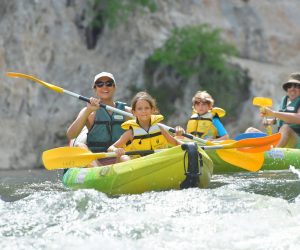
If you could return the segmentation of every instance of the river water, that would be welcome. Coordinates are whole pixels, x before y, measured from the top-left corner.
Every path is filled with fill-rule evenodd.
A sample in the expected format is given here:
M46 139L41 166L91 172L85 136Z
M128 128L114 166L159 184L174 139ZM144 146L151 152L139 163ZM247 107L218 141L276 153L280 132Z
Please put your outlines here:
M152 192L136 195L127 195L111 198L102 193L92 190L81 190L73 191L64 187L61 182L61 172L53 172L41 170L21 171L0 171L0 249L86 249L147 249L151 250L162 249L223 249L300 249L300 179L298 170L293 169L288 171L249 173L240 173L229 175L214 175L209 189L200 189L196 188L178 191Z

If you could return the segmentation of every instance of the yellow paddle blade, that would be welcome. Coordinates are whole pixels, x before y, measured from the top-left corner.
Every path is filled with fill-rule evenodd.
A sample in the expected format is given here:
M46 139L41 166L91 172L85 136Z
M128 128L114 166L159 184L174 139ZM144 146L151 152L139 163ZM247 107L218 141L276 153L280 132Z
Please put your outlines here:
M216 114L221 118L225 116L226 115L226 111L223 109L218 107L214 107L213 109L212 107L211 113L215 115Z
M264 137L260 137L260 138L264 138L263 142L261 139L261 144L258 144L256 140L256 146L254 147L249 147L239 148L238 150L243 152L254 153L263 152L271 149L277 146L278 143L281 137L281 133L278 133Z
M54 85L43 81L35 77L28 75L20 73L14 72L6 72L6 75L9 77L19 78L23 78L31 80L40 84L47 88L48 88L56 92L60 93L64 93L64 89L60 87Z
M277 142L272 142L274 143L271 143L267 145L254 147L244 148L239 148L238 150L242 152L253 153L257 153L267 151L274 148L275 146L276 148Z
M272 99L270 98L259 97L255 97L253 100L253 105L258 106L260 106L260 108L262 112L265 108L266 107L271 107L272 105ZM271 135L273 133L272 129L272 125L268 124L270 125L265 125L267 132L268 135ZM267 124L267 119L268 118L264 117L263 123Z
M236 148L241 151L246 152L253 153L258 152L262 152L270 149L277 145L277 144L281 137L281 133L277 133L272 135L263 137L255 138L251 138L243 139L238 141L232 140L228 140L217 142L210 142L209 144L212 146L219 146L220 149L229 149Z
M114 157L117 155L113 152L107 153L93 153L86 149L78 147L61 147L59 148L51 149L43 152L42 156L42 160L44 165L46 169L50 170L67 168L76 167L83 167L87 165L94 160L102 158Z
M260 170L263 164L264 160L264 154L263 152L257 153L247 153L239 151L236 149L225 149L227 150L221 149L223 150L216 150L217 153L220 158L224 161L233 165L244 169L250 171L254 172Z
M218 149L216 150L216 154L225 162L224 164L228 163L236 167L238 167L244 169L248 171L257 171L261 168L264 161L264 152L256 153L250 152L248 153L239 151L239 149L234 148L232 149ZM227 140L223 142L226 143L234 142L234 140ZM188 141L187 139L183 139L184 142Z
M264 160L264 152L276 146L281 136L280 132L272 135L264 137L256 138L250 138L246 141L248 146L246 146L245 140L241 140L237 142L243 141L244 149L243 147L235 149L224 149L216 151L219 157L226 162L249 171L253 171L253 172L257 171L262 167ZM257 146L251 146L251 140L253 140L252 144Z
M253 100L253 105L257 106L266 107L271 107L272 105L272 100L271 98L259 97L254 97Z

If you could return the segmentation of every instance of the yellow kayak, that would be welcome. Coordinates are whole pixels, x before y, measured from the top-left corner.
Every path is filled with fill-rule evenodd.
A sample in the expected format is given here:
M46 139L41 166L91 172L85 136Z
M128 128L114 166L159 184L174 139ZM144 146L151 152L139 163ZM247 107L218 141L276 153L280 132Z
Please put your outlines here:
M63 181L64 185L73 189L89 188L98 190L109 195L130 194L137 194L149 191L157 191L175 189L181 189L191 187L196 187L205 188L209 185L213 171L213 163L207 154L199 147L194 143L185 143L185 144L164 150L153 154L128 161L104 166L89 168L71 168L64 174Z

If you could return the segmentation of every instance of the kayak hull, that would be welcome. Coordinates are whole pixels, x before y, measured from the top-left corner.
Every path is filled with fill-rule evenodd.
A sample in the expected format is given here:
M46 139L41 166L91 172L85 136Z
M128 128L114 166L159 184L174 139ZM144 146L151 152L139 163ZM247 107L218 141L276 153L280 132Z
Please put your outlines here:
M246 161L253 157L258 157L261 153L263 156L263 161L260 170L288 170L292 166L296 168L300 169L300 149L280 148L274 148L274 149L267 151L259 153L243 153L242 158ZM209 156L212 160L214 164L214 174L220 174L234 172L247 171L239 167L229 163L223 160L219 155L216 150L211 150L207 152Z
M186 152L180 145L160 152L125 162L104 166L89 168L72 168L67 171L63 178L64 185L72 189L91 188L105 193L109 195L130 194L137 194L149 191L157 191L173 189L180 189L183 182L186 178L185 171L187 171L188 161ZM203 188L208 187L213 171L213 163L206 153L200 148L198 148L198 152L202 155L203 166L199 168L201 175L199 175L199 182L198 187Z

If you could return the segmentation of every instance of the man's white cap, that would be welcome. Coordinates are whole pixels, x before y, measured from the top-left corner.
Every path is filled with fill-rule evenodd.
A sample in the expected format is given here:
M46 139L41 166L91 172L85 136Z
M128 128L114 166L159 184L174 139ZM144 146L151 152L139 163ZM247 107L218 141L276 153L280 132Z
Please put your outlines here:
M94 77L94 84L96 83L99 78L103 77L107 77L113 80L115 84L116 86L116 84L113 74L112 74L108 72L102 72L98 74Z

